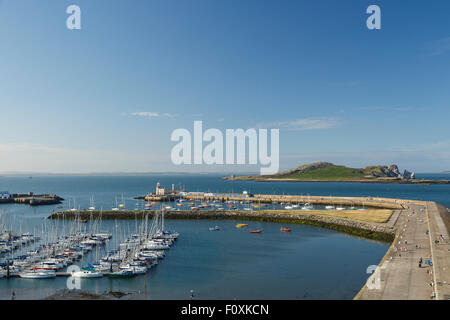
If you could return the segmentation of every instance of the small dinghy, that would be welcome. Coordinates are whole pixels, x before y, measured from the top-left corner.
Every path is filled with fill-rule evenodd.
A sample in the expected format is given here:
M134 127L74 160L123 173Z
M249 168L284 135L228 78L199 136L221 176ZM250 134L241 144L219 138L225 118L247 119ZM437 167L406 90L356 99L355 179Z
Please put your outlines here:
M237 223L236 228L241 228L246 227L249 225L247 224L238 224Z
M289 228L281 228L280 231L283 232L291 232L291 229Z
M262 233L262 230L253 230L249 231L249 233L253 233L251 234L256 233L254 234L258 233Z
M215 227L211 227L210 226L209 231L220 231L221 230L220 227L216 226Z

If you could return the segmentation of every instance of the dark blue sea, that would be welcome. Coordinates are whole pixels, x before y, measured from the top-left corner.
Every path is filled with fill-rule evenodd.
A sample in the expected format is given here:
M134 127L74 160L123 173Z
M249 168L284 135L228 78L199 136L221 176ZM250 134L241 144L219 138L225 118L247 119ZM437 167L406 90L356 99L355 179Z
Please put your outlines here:
M194 290L195 298L202 299L352 299L368 278L367 267L377 264L386 252L388 245L317 227L291 224L292 233L282 233L278 223L246 222L253 228L260 228L265 231L261 234L249 234L247 230L234 227L240 221L200 220L166 220L167 229L179 231L180 236L173 247L167 251L166 257L145 276L137 276L131 279L111 279L107 278L82 280L82 289L95 293L101 293L112 290L131 293L124 298L143 299L190 299L190 290ZM63 208L88 208L92 196L97 209L109 210L116 205L116 200L130 210L142 205L142 201L133 198L154 191L157 182L168 189L173 185L188 191L233 192L248 191L252 193L317 195L330 196L374 196L412 199L431 200L450 207L450 185L410 185L388 184L225 181L218 175L154 174L150 175L90 176L0 176L0 191L8 191L12 193L55 193L64 198ZM59 227L61 223L46 219L53 211L60 210L56 205L33 207L22 204L0 204L1 227L17 233L30 232L37 234ZM13 290L18 299L40 299L66 288L66 277L44 280L0 279L0 299L9 299ZM115 221L102 221L101 228L115 233L107 247L100 252L92 252L80 261L80 265L92 262L136 229L137 220ZM450 179L450 174L418 174L417 178L434 179ZM218 224L223 230L213 233L207 229Z

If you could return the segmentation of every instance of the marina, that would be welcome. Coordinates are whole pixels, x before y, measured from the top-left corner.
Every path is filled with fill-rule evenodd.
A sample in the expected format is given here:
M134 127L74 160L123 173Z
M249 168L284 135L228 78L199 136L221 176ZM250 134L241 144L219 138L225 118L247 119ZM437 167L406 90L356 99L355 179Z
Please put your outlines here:
M165 257L164 250L168 249L180 235L176 232L164 230L164 212L155 214L149 228L148 215L143 219L136 233L132 234L122 243L118 243L117 233L115 239L115 249L110 250L99 260L99 248L105 245L112 237L111 233L97 230L101 224L101 217L93 221L88 230L79 218L72 220L67 227L63 223L62 228L52 224L51 234L44 236L42 240L30 234L24 234L20 236L12 236L11 232L3 232L1 245L3 242L2 253L6 254L5 260L0 267L0 278L19 277L25 279L47 279L59 276L68 276L76 278L96 278L104 276L115 278L130 277L141 274L146 274L150 268L157 265L159 260ZM96 249L96 263L90 263L79 270L71 270L70 266L78 261L87 253ZM14 250L21 246L21 255L14 255ZM35 244L33 248L26 247L31 243ZM29 250L24 254L24 247Z
M310 232L339 238L343 245L347 240L356 245L376 246L367 252L368 258L376 251L380 255L368 264L376 264L382 260L399 231L398 222L415 202L383 196L380 192L372 192L373 196L323 196L302 192L307 195L263 193L253 193L250 198L256 196L254 201L231 199L195 199L177 196L174 201L162 202L135 198L139 190L124 192L120 190L109 192L106 198L94 190L87 189L83 198L70 192L63 193L68 200L49 209L37 206L34 214L15 204L5 204L3 228L16 237L28 234L40 239L17 248L15 253L3 255L2 260L3 277L0 281L0 297L8 299L9 295L1 295L3 283L15 287L15 293L24 297L28 295L21 288L34 287L39 283L54 283L46 295L52 294L59 288L65 288L67 278L80 279L83 289L95 293L100 293L107 288L134 292L134 298L171 298L188 299L191 288L202 297L271 297L248 290L235 291L244 283L253 284L259 280L261 292L267 292L268 286L276 286L264 273L246 274L236 262L226 265L228 270L239 269L239 273L248 278L217 284L216 293L209 292L206 288L214 287L215 279L204 275L204 270L214 266L216 276L230 278L221 273L224 263L219 254L225 254L224 259L245 261L252 257L254 266L245 265L253 270L260 268L256 252L266 252L271 258L265 262L271 268L277 265L284 270L292 270L291 276L300 279L297 268L302 264L300 260L294 262L286 256L286 248L302 246L298 240ZM327 293L327 297L354 298L369 276L361 264L361 253L355 256L344 254L344 248L331 264L337 266L344 259L351 261L358 276L348 283L354 283L353 289L344 294ZM167 223L180 234L180 239L171 241L157 236L156 229L165 230ZM321 285L314 290L307 284L303 290L306 298L326 297L320 291ZM111 235L103 244L89 245L81 242L93 240L98 234ZM33 263L26 265L31 259L27 256L37 249L48 253ZM76 246L70 241L60 241L65 238L74 240L76 244L90 246L76 259ZM290 288L287 282L283 284L287 298L299 291L299 283L294 281L298 286ZM248 184L233 182L235 189L248 190ZM228 250L237 248L247 248L244 256ZM7 280L7 259L14 260ZM328 248L318 247L315 254L327 254ZM71 260L63 256L66 249L74 252ZM443 298L445 285L440 285L438 296ZM312 263L316 270L302 271L318 274L317 263ZM435 281L443 284L446 280L444 274ZM357 298L366 299L377 297L361 294ZM271 202L258 201L264 197L275 199ZM186 279L174 274L189 272ZM128 178L124 177L118 185L125 185ZM47 251L40 248L44 244L52 248ZM436 262L435 267L442 268L442 262ZM425 286L426 296L433 294ZM324 286L328 288L333 285L328 281ZM36 213L41 220L34 222ZM242 191L228 194L242 195ZM199 255L194 254L195 250L200 249ZM18 267L22 262L23 268L19 271ZM73 184L74 178L67 179ZM275 245L277 249L267 249ZM71 266L79 268L71 270Z

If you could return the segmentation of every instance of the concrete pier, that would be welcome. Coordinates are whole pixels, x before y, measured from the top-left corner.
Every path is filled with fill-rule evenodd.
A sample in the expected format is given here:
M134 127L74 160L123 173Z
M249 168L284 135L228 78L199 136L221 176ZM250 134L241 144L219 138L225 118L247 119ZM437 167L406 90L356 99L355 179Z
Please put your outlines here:
M394 225L396 232L396 238L375 271L361 290L354 299L375 300L446 300L450 299L450 254L449 235L435 202L401 201L409 207L401 211ZM422 263L419 267L419 261L422 257Z

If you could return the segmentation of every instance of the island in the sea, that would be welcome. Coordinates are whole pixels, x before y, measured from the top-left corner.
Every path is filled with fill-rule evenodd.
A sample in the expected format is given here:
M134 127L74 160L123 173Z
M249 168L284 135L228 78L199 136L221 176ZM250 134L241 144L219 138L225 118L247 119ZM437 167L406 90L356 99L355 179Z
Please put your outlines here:
M401 173L397 165L393 164L389 166L384 166L380 165L374 166L368 166L361 168L352 168L341 165L337 165L327 162L317 162L315 163L307 164L271 175L239 176L234 175L222 178L225 180L244 180L267 181L290 181L313 182L357 182L380 183L420 184L450 184L450 180L434 180L416 179L415 173L405 170Z

